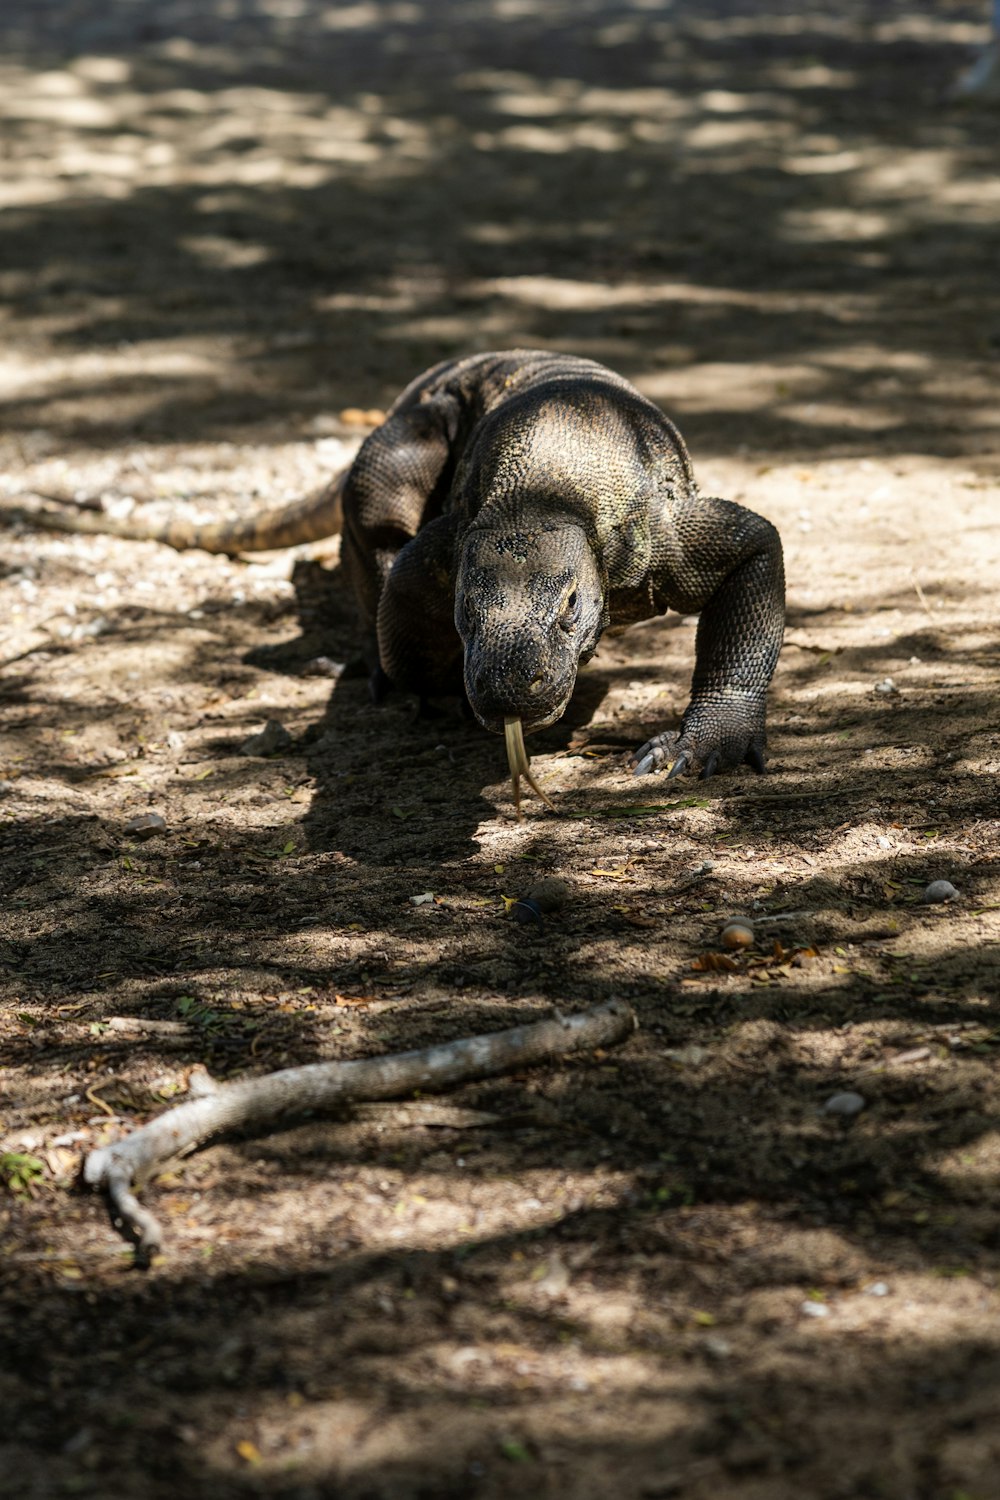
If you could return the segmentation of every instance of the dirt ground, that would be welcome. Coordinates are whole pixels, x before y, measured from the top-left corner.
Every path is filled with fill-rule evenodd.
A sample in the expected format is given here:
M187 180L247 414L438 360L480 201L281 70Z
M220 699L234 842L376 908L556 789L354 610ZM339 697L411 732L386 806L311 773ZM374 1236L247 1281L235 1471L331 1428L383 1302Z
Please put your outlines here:
M31 489L168 515L228 516L304 494L344 464L375 410L432 361L468 350L533 344L591 355L627 374L681 425L703 487L767 513L783 531L789 586L788 634L770 700L770 773L678 782L630 777L627 753L685 707L694 622L666 617L605 641L565 719L532 742L535 769L563 813L513 820L502 745L451 712L419 722L405 699L371 707L363 679L305 674L318 653L349 663L358 647L332 544L245 562L10 525L3 530L0 1008L0 1494L13 1497L273 1497L277 1500L545 1497L724 1500L990 1500L1000 1494L1000 965L998 594L1000 571L1000 113L949 104L948 86L985 34L985 5L924 0L358 0L32 0L0 15L2 398L0 505ZM634 1005L641 1028L624 1046L462 1088L432 1103L384 1105L195 1153L147 1188L168 1238L147 1272L76 1177L82 1152L163 1109L201 1063L219 1078L409 1048L584 1007L615 994ZM505 904L554 874L569 893L541 930L514 924ZM755 918L756 947L719 969L720 927L736 913ZM240 748L270 718L292 741L270 758ZM149 811L167 830L143 842L127 826ZM864 1101L853 1117L824 1110L843 1091ZM921 901L933 879L957 888L945 905Z

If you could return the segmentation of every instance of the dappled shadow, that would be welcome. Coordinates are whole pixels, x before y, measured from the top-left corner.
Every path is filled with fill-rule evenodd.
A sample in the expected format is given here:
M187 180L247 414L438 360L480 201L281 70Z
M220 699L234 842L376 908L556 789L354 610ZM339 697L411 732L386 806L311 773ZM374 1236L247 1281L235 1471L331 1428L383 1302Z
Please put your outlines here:
M994 179L992 145L977 116L925 107L959 65L961 48L947 19L912 28L906 6L883 7L878 21L769 7L736 19L729 4L619 7L595 3L567 14L428 0L392 10L304 1L283 19L269 6L112 6L113 20L79 20L65 39L11 21L5 112L15 165L0 278L16 326L44 312L63 365L5 399L6 423L14 432L42 427L73 443L303 433L312 418L346 404L385 402L424 365L470 348L542 342L615 363L678 416L696 452L785 449L851 453L886 445L976 454L998 431L991 387L1000 329L995 273L1000 231L987 203ZM980 332L980 390L969 386L968 317ZM967 376L959 392L948 377L959 360Z
M979 6L555 0L35 2L0 14L6 164L0 290L7 317L0 389L5 487L89 484L159 500L202 498L254 450L350 432L341 408L384 406L420 368L470 348L537 343L605 359L677 417L696 457L766 510L773 481L790 565L789 633L772 694L769 773L679 783L625 776L629 749L680 718L692 666L693 622L661 619L605 642L564 719L529 744L564 816L509 821L503 745L453 714L417 722L405 697L374 709L361 676L309 691L298 675L315 654L350 663L358 644L336 574L319 613L274 586L258 601L238 570L122 552L14 537L3 585L76 611L15 626L0 689L7 739L0 797L3 1151L36 1153L45 1173L21 1199L0 1197L0 1251L5 1265L0 1466L29 1495L126 1493L396 1500L537 1496L977 1500L1000 1466L997 1432L997 1059L995 599L961 554L991 543L932 465L956 454L980 490L996 471L998 329L995 125L940 101L982 19ZM168 1256L140 1278L96 1201L70 1190L78 1150L165 1107L196 1063L223 1077L430 1044L600 1002L628 998L641 1029L623 1048L456 1089L436 1124L387 1107L201 1151L144 1189L166 1225ZM912 483L905 452L928 459L911 530L880 529L878 486ZM568 884L541 924L518 926L506 904L553 871ZM292 743L271 759L241 754L243 739L273 712L289 722ZM107 566L148 589L99 605L91 576ZM754 948L726 955L719 931L739 911L754 918ZM877 458L870 485L860 463L825 504L828 459ZM127 822L160 806L168 827L144 843ZM862 1096L852 1119L823 1111L845 1089ZM946 878L955 900L924 905L924 887ZM878 579L866 572L879 547L899 547Z
M634 711L598 718L626 674L631 688L674 682L680 703L690 667L691 631L675 619L648 623L625 638L637 642L622 666L619 642L587 672L565 718L528 743L576 781L558 800L566 819L554 820L530 804L519 852L520 872L500 881L483 870L470 878L480 916L460 898L471 882L461 862L477 852L480 829L495 813L490 787L505 781L501 744L446 706L435 720L418 719L402 694L373 707L364 678L345 674L334 684L325 709L274 763L242 753L241 742L262 716L258 697L204 727L173 769L172 796L199 792L208 774L218 797L254 796L278 774L312 774L309 807L281 828L191 827L183 815L167 837L141 846L119 820L12 814L0 834L4 890L22 910L73 899L80 874L125 862L136 883L134 914L122 925L120 889L92 895L54 937L51 926L14 949L19 976L33 984L80 983L97 972L117 980L159 973L218 975L219 968L346 985L351 976L411 985L429 974L453 988L481 982L514 990L525 983L556 999L568 993L590 994L574 966L596 937L629 937L629 915L678 882L677 855L662 840L688 806L708 808L721 822L699 837L701 848L747 858L744 871L727 875L725 900L770 911L806 907L808 939L830 944L868 933L864 923L897 915L941 869L934 841L959 817L965 827L996 816L996 776L973 750L992 720L992 691L985 681L942 696L940 681L883 694L837 686L844 674L859 671L874 685L887 660L918 648L929 673L945 669L944 685L992 657L932 631L836 650L786 648L772 720L772 775L758 779L745 769L704 782L649 777L603 786L603 772L621 773L633 745L665 724ZM609 820L625 845L638 838L643 854L624 886L630 905L614 910L599 882L583 886L542 943L501 919L500 893L523 894L514 883L559 866L578 820ZM161 609L110 611L97 640L65 649L89 652L154 641L167 630L186 643L157 681L174 690L253 672L232 663L232 643L270 607L245 604L215 615L219 630ZM102 721L115 705L102 699L76 705L68 728L63 701L24 676L11 697L24 749ZM123 760L44 752L44 779L71 788L171 760L164 744ZM277 659L296 671L319 644L344 657L355 632L333 576L331 596L342 604L309 634L250 654L262 666ZM785 838L829 863L829 873L769 882L759 866L777 815ZM648 940L676 937L671 917L691 926L698 900L655 905ZM337 960L338 938L353 926L369 934L369 957ZM245 921L256 912L267 917L267 930L248 948L244 932L228 937L231 915ZM964 897L986 899L994 865L964 877ZM822 635L832 612L797 612L791 635L810 625ZM429 889L447 904L420 913L409 898ZM713 916L693 926L688 945L714 940ZM428 970L421 946L438 942L442 921L450 936ZM939 959L960 986L963 955L958 951ZM602 996L612 976L588 969ZM643 966L631 964L631 983L642 985ZM328 933L315 956L305 940ZM877 602L888 610L902 602L890 595ZM317 890L317 859L329 872ZM830 680L826 701L814 688Z
M954 1482L990 1459L998 1367L994 1343L980 1326L976 1283L953 1279L971 1252L995 1268L999 1247L985 1207L996 1179L980 1180L977 1212L912 1166L912 1142L901 1132L896 1157L872 1176L860 1133L817 1124L805 1145L802 1130L767 1126L751 1180L729 1179L714 1140L721 1113L733 1128L780 1100L729 1076L726 1094L649 1074L647 1135L623 1127L613 1078L590 1063L565 1074L554 1128L516 1127L524 1227L421 1235L421 1206L450 1186L475 1204L478 1184L508 1175L507 1134L462 1132L460 1160L429 1131L370 1130L336 1147L344 1126L296 1132L265 1145L254 1176L244 1181L241 1148L225 1149L225 1178L214 1172L216 1259L197 1273L170 1263L170 1298L133 1279L92 1287L85 1299L26 1268L18 1344L38 1379L54 1390L45 1410L52 1482L108 1464L143 1467L149 1492L323 1494L332 1482L344 1496L508 1494L510 1462L531 1463L533 1483L571 1484L570 1493L597 1497L612 1482L646 1487L672 1474L699 1497L762 1473L818 1495L879 1493L932 1470ZM273 1216L268 1194L290 1173L309 1198L326 1193L328 1222L274 1264L226 1268L226 1219L248 1211L266 1228ZM906 1296L909 1279L928 1266L942 1273L938 1321L904 1342L887 1341L879 1319ZM552 1138L561 1121L563 1160L609 1173L615 1184L585 1207L545 1200ZM372 1251L356 1241L362 1187L370 1216L396 1222L404 1243ZM206 1176L203 1164L161 1197L178 1221ZM13 1448L38 1442L41 1414L26 1412L10 1441ZM244 1479L228 1456L252 1432L255 1474ZM660 1129L681 1150L652 1160L647 1141ZM130 1370L127 1423L114 1366L127 1356ZM901 1408L889 1454L884 1441L885 1404ZM851 1345L850 1369L824 1355L834 1340ZM64 1378L88 1370L86 1392L70 1399ZM505 1091L503 1104L537 1109L538 1096ZM723 1291L709 1289L721 1257L732 1266ZM743 1205L728 1235L718 1207ZM994 1122L976 1118L949 1146ZM47 1334L51 1325L66 1329L56 1350ZM150 1439L161 1456L153 1469L145 1461ZM228 1327L220 1333L214 1308L228 1309ZM594 1405L589 1381L600 1379L602 1400ZM632 1415L610 1417L622 1399ZM287 1436L290 1405L298 1444Z

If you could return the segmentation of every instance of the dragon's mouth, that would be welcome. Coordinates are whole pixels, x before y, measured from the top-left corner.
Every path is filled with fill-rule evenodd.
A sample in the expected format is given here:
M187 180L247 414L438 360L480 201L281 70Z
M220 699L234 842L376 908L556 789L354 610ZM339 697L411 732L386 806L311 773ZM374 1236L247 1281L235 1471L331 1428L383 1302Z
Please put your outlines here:
M523 777L532 790L554 814L558 811L550 799L539 784L531 771L529 758L525 750L522 721L518 718L505 718L504 723L504 734L516 815L521 820L520 780Z
M560 719L565 711L566 703L562 702L546 714L536 716L489 716L481 714L476 706L470 701L474 716L481 727L490 733L505 734L507 724L513 722L522 725L524 734L529 735L549 727Z

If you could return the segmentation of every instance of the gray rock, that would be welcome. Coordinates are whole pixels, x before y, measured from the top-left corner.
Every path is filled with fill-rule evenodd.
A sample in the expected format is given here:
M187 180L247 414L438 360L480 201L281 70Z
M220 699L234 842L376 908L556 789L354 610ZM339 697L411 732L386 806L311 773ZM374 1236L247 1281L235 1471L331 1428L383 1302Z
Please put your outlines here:
M754 929L752 921L748 918L738 917L727 921L721 930L720 939L722 946L732 950L752 947L754 943Z
M527 894L527 898L536 902L540 912L553 912L565 905L572 895L572 888L569 882L558 877L545 877L533 885Z
M336 679L340 677L345 670L345 663L336 661L325 655L321 655L311 659L302 665L301 672L303 676Z
M861 1112L866 1106L866 1100L858 1093L851 1091L842 1091L830 1096L825 1102L822 1108L824 1114L834 1115L844 1117L851 1117Z
M262 730L246 738L240 746L240 753L249 756L267 756L289 748L292 743L292 737L280 722L269 718Z
M167 831L167 825L165 819L159 814L151 812L132 817L125 825L125 833L144 841Z
M934 904L948 902L958 896L958 891L951 883L945 880L935 880L925 888L922 899L925 904Z

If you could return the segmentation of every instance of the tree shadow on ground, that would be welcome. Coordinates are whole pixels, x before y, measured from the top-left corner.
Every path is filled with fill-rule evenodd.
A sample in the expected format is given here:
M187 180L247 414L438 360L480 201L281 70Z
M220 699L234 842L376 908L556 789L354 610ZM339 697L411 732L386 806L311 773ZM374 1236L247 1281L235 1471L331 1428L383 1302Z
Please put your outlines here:
M380 1495L509 1494L509 1462L531 1463L532 1483L570 1484L572 1494L598 1494L613 1470L627 1483L739 1484L766 1473L781 1493L877 1493L927 1471L960 1478L974 1455L988 1458L997 1366L992 1340L977 1328L975 1284L960 1280L965 1258L996 1267L998 1246L987 1204L998 1179L987 1174L964 1199L918 1166L919 1150L904 1128L886 1150L887 1120L877 1121L878 1165L869 1154L873 1133L769 1116L758 1079L727 1077L725 1091L646 1062L648 1111L623 1116L613 1071L584 1062L541 1090L551 1112L548 1128L516 1127L518 1181L549 1182L554 1128L568 1164L610 1172L619 1185L589 1207L530 1198L525 1229L441 1235L424 1247L412 1205L398 1222L405 1244L373 1253L352 1243L359 1174L380 1214L392 1216L414 1184L421 1202L449 1177L475 1196L477 1184L509 1179L507 1134L465 1132L442 1151L432 1132L392 1129L337 1146L338 1127L310 1127L266 1144L224 1149L222 1173L204 1160L163 1196L191 1253L197 1245L183 1226L184 1203L205 1182L219 1205L211 1219L220 1266L189 1273L172 1264L169 1300L151 1283L121 1279L82 1298L38 1279L19 1319L19 1348L48 1395L44 1415L53 1484L110 1464L144 1466L143 1445L155 1439L161 1459L148 1474L149 1492L242 1493ZM290 1174L310 1198L324 1194L328 1216L276 1266L226 1268L227 1221L247 1215L269 1224L268 1183L277 1191ZM941 1272L941 1326L900 1345L879 1334L879 1298L905 1296L907 1278L929 1268ZM585 1431L570 1421L583 1356L609 1398L627 1394L635 1418L610 1431L597 1411ZM538 1113L539 1092L489 1086L462 1092L465 1100ZM729 1171L720 1137L742 1135L747 1117L766 1121L750 1178L742 1150ZM932 1112L927 1127L936 1152L968 1144L997 1121L972 1115L942 1138ZM25 1412L9 1442L13 1452L40 1437L41 1410ZM254 1477L235 1473L227 1452L253 1432ZM906 1408L888 1454L880 1412L888 1399ZM853 1346L849 1371L820 1353L838 1333ZM828 1489L824 1473L848 1426L851 1454L839 1454L840 1489ZM302 1443L290 1478L286 1410L292 1402ZM116 1365L129 1356L129 1420L124 1421ZM897 1118L911 1086L898 1085L878 1111ZM651 1156L650 1141L665 1139L680 1148ZM392 1432L389 1445L370 1441L376 1426ZM229 1328L219 1330L214 1307L226 1306ZM714 1285L720 1261L731 1265L723 1286ZM46 1330L66 1328L57 1351ZM766 1085L781 1100L781 1072ZM735 1222L718 1209L743 1206Z
M62 85L31 95L29 51L7 112L16 161L48 148L59 170L47 199L17 204L0 250L0 273L16 323L54 308L51 343L71 364L5 404L13 433L50 428L65 442L113 446L125 441L305 434L312 419L360 401L385 402L425 365L471 347L539 342L603 357L668 401L697 450L861 452L880 444L976 454L996 427L991 371L1000 321L994 272L999 246L995 217L975 209L994 164L977 115L927 114L927 96L958 60L945 35L908 35L902 7L881 18L878 47L868 24L814 13L735 19L730 6L590 7L582 17L516 15L455 3L418 4L393 22L376 6L350 26L331 26L331 7L308 0L284 26L260 9L237 16L215 5L165 18L136 6L133 37L152 25L155 39L129 51L128 22L102 68L67 49ZM950 391L949 362L970 357L963 315L973 306L982 341L982 398ZM539 34L561 47L559 70L523 70L525 38ZM908 151L918 163L915 187L898 178L894 159ZM739 367L754 365L756 390L748 390ZM762 350L770 362L766 391L760 388ZM751 50L757 87L741 71ZM942 245L952 274L941 283Z
M178 820L162 843L126 840L123 797L80 812L91 769L59 736L131 708L58 675L94 648L51 642L14 663L4 691L24 763L3 793L5 1131L50 1164L38 1194L0 1208L5 1278L0 1469L28 1495L124 1493L383 1500L511 1494L825 1500L976 1496L999 1470L994 1282L998 1273L995 953L974 925L996 892L991 606L935 565L920 586L978 617L974 635L908 625L884 642L860 634L822 663L837 612L795 600L772 713L773 776L680 787L617 782L626 746L674 719L691 671L690 631L658 621L607 652L569 718L538 742L587 820L536 818L480 855L504 776L499 743L455 724L411 726L405 702L371 710L361 681L342 680L286 759L251 762L232 753L261 700L204 725L168 788ZM385 404L420 367L469 347L538 342L606 358L674 412L699 455L963 453L977 474L993 464L997 303L993 138L985 116L940 107L976 7L693 5L296 4L84 4L8 8L0 20L12 191L0 261L10 340L34 352L5 389L12 458L177 441L310 441L341 406ZM458 1090L455 1103L501 1116L498 1125L404 1126L389 1112L211 1148L146 1190L168 1224L169 1257L141 1279L92 1200L70 1194L63 1157L108 1121L139 1122L200 1061L222 1076L488 1031L616 994L630 998L643 1028L625 1049ZM277 664L238 658L265 615L233 605L196 637L172 609L109 616L109 645L181 641L158 686L180 698ZM206 768L224 796L270 798L266 818L190 827L184 809ZM502 901L560 866L572 875L570 899L538 929L516 927ZM735 910L753 912L759 942L733 969L695 969ZM319 783L307 812L281 800L308 758ZM128 1019L187 1021L181 1039L113 1029ZM948 875L960 893L946 908L919 905L923 884ZM845 1087L867 1100L852 1125L822 1112ZM903 610L903 585L859 607ZM630 814L624 807L689 799L709 804ZM347 657L347 617L335 617L329 639ZM874 682L895 672L900 693L878 698ZM911 654L926 659L926 678L899 672Z

